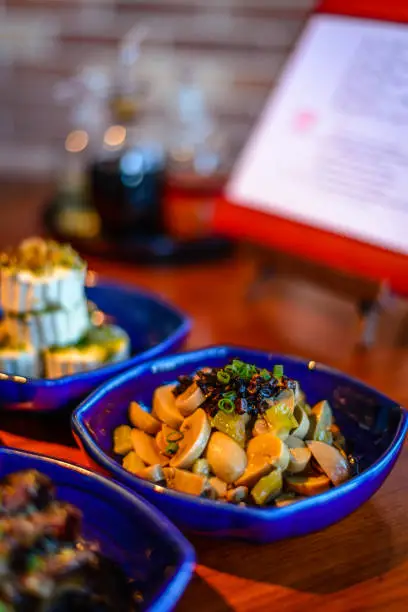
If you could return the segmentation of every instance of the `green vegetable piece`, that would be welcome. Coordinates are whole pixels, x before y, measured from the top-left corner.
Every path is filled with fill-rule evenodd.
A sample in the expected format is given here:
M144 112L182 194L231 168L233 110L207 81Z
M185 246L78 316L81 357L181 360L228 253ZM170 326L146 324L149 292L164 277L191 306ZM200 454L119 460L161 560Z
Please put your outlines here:
M282 378L284 374L284 370L283 365L275 365L273 369L273 376L278 379Z
M227 398L221 398L223 399L219 400L218 405L219 410L227 414L233 413L235 409L235 405L233 401L231 399Z
M192 472L199 475L206 477L209 477L210 473L210 470L209 465L207 460L203 458L200 458L195 461L192 467Z
M218 430L234 439L241 447L245 447L246 439L246 425L248 421L248 417L246 414L240 415L235 413L231 414L227 414L219 410L212 420L212 426Z
M114 453L121 455L125 455L131 451L133 447L131 439L131 427L127 425L121 425L114 430L113 435L113 447Z
M267 381L271 379L271 375L269 371L266 369L262 369L260 372L261 377L265 380Z
M251 492L251 495L254 501L258 505L264 505L276 498L281 493L283 484L282 478L282 474L280 470L274 470L267 475L261 478L253 488Z
M267 400L268 405L270 406L265 412L265 418L272 429L277 436L283 438L287 437L292 429L298 428L298 423L294 415L295 401L293 390L286 389L280 393L275 400Z
M311 412L310 419L310 425L307 437L308 439L320 441L332 444L332 434L330 430L333 423L333 419L332 410L328 401L324 400L314 406Z
M128 471L134 474L138 475L145 467L145 465L138 455L137 455L135 451L131 451L123 458L122 463L123 467Z
M226 372L222 370L219 370L217 374L217 379L220 383L224 384L228 384L230 380L230 375Z

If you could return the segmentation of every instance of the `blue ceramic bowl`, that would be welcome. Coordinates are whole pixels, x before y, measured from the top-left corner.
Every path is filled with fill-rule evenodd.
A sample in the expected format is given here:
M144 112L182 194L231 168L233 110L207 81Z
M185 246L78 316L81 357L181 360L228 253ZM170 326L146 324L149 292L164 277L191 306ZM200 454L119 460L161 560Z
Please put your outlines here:
M133 288L106 282L99 282L86 289L88 299L97 305L99 309L108 315L110 320L125 329L130 336L132 347L132 358L119 363L109 365L90 372L77 374L54 380L40 379L28 379L0 374L0 408L14 410L54 411L66 407L74 407L90 392L109 378L131 367L158 356L174 352L181 347L191 328L190 320L176 309L156 296Z
M191 546L174 526L160 513L146 502L118 485L104 478L81 468L43 456L24 452L12 449L0 448L0 478L11 472L30 468L34 468L50 476L57 487L57 498L75 504L83 513L83 533L85 538L99 543L103 553L121 566L128 577L134 580L135 589L143 594L143 610L154 612L167 612L173 608L188 584L194 568L195 556Z
M407 429L407 415L397 404L380 393L356 380L320 364L310 370L308 363L299 359L232 347L215 347L160 359L130 370L101 387L76 410L72 420L74 433L91 461L102 467L115 478L153 503L183 529L215 536L233 536L255 541L264 542L306 534L324 528L348 515L371 497L389 474L401 450ZM188 373L204 366L222 366L233 356L265 368L277 363L283 364L287 375L299 380L311 405L324 398L330 401L337 421L345 436L354 445L354 453L360 460L361 474L338 487L314 497L283 508L240 507L198 498L154 486L125 471L115 459L112 450L112 432L115 427L127 421L127 409L131 399L150 406L153 391L157 386L174 381L178 375Z

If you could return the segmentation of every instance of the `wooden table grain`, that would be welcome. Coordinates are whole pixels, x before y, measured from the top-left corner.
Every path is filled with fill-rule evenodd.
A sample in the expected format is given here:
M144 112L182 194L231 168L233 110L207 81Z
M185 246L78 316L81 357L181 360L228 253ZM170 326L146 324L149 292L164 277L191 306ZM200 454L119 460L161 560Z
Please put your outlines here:
M396 467L379 492L363 507L342 522L322 532L301 538L263 546L228 540L223 541L193 536L189 537L197 551L198 565L194 578L178 606L178 612L202 611L221 612L232 610L240 612L282 610L328 610L332 612L395 611L408 610L408 452L406 446ZM396 300L392 312L384 314L377 343L370 351L357 349L358 320L352 301L311 284L304 279L278 278L269 282L260 299L250 302L247 298L247 289L255 273L255 259L249 251L241 250L231 259L216 264L174 268L144 268L98 260L90 260L90 267L103 275L155 291L181 308L193 318L193 329L186 347L191 348L217 343L230 343L298 355L337 367L376 387L408 407L408 350L405 330L406 306ZM41 190L22 198L21 190L10 190L0 233L0 247L11 237L18 238L35 228ZM28 427L36 438L72 444L67 428L69 419L58 422L43 417L2 414L0 429L27 436Z

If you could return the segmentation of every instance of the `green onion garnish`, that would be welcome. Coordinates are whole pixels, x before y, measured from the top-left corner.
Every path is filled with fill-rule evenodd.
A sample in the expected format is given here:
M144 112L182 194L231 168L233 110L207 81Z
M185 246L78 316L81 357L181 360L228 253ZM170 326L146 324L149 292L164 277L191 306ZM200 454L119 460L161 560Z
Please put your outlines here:
M273 369L273 376L278 379L282 378L284 373L284 370L283 365L275 365Z
M223 398L228 399L232 401L233 401L236 399L237 395L235 391L231 390L223 393Z
M176 454L179 448L179 446L177 442L171 442L167 444L165 451L166 454Z
M261 377L266 381L271 379L271 375L269 371L266 369L262 369L260 372Z
M228 383L230 380L230 375L226 372L222 370L219 370L217 374L217 380L223 384L228 384Z
M235 404L234 403L231 399L227 398L222 398L224 399L219 400L218 405L219 410L223 411L224 413L229 414L233 412L235 408Z
M166 438L166 441L169 443L174 443L178 442L184 438L184 434L182 432L176 431L171 431Z

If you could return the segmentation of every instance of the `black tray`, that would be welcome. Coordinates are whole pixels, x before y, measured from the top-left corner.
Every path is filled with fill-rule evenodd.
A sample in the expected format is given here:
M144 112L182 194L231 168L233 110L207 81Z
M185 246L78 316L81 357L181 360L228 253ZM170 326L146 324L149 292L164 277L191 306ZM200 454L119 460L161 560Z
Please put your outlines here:
M43 220L47 232L56 239L63 242L70 242L75 249L85 254L130 262L155 265L172 264L182 265L219 259L230 255L233 249L233 242L222 237L210 236L192 240L177 240L167 235L121 237L117 240L108 239L101 233L89 238L81 237L73 233L67 232L61 227L61 214L66 211L68 205L61 202L57 197L46 203L44 211Z

